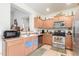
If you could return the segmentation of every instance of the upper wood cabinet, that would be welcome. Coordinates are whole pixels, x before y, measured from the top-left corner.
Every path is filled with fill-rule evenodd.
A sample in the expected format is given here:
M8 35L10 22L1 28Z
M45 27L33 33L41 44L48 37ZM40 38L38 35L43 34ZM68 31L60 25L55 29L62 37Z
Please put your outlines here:
M55 16L54 18L54 22L63 21L65 21L65 16Z
M50 19L43 20L40 18L34 18L34 24L35 28L44 28L48 29L53 27L53 19L52 18Z
M70 28L72 27L73 17L74 16L55 16L54 18L54 22L63 21L64 21L64 23L65 27Z
M38 18L35 18L34 24L36 28L43 28L48 29L53 28L54 24L53 26L54 22L63 21L65 26L65 27L70 28L72 27L73 17L74 16L55 16L54 18L43 20L42 19L37 17Z
M48 19L44 21L44 28L51 29L49 28L53 28L53 19Z
M65 26L69 28L73 27L72 26L73 20L73 16L66 16L65 19Z
M34 24L35 28L42 28L43 23L42 19L36 18L35 16L34 20Z

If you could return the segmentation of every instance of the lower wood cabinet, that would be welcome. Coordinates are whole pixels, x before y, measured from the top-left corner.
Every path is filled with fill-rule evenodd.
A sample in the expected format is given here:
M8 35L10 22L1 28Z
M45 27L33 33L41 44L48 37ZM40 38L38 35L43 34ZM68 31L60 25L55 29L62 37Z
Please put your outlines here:
M37 36L33 36L31 37L22 39L24 40L24 43L25 55L28 55L38 48L38 37Z
M37 49L38 47L38 37L34 37L33 40L33 51Z
M33 48L32 38L27 38L23 39L24 41L24 45L25 55L27 55L31 53Z
M52 34L48 34L46 33L44 34L43 35L43 44L47 44L52 45Z
M66 43L65 41L66 45L66 48L69 49L73 49L73 47L72 36L70 35L66 35Z
M6 46L5 51L5 55L10 56L23 56L28 55L38 48L38 37L36 36L31 36L33 37L28 37L19 39L17 40L18 39L14 40L16 39L9 41L4 42L6 43L6 44L5 48ZM10 42L14 41L13 42L13 43ZM11 44L11 45L10 46L10 44Z
M8 46L7 49L7 56L23 56L24 54L24 47L23 43L18 43L20 44L17 44L13 46Z

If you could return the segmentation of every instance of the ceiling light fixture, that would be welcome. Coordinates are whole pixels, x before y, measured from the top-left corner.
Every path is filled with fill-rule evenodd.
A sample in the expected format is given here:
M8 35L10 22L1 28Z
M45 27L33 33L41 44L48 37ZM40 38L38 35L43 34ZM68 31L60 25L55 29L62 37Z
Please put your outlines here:
M49 12L50 10L50 8L46 8L46 11Z

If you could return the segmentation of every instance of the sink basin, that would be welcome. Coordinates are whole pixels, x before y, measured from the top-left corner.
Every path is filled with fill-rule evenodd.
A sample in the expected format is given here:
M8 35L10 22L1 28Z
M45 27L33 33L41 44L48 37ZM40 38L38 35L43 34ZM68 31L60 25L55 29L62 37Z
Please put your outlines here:
M20 35L23 37L27 37L36 36L31 34L29 35Z

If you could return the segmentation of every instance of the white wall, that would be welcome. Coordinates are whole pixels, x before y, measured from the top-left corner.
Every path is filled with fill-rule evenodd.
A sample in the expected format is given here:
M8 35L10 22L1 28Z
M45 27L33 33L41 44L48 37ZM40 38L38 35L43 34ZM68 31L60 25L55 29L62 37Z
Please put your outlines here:
M67 15L71 15L71 14L73 10L74 16L76 12L79 8L79 7L75 7L73 8L69 8L71 9L62 10L54 13L48 14L50 15L46 15L43 17L50 18L51 18L55 16L59 13L62 12L67 16Z
M9 29L10 27L10 4L6 3L2 3L1 5L0 3L0 55L2 55L2 37L1 39L3 31Z

